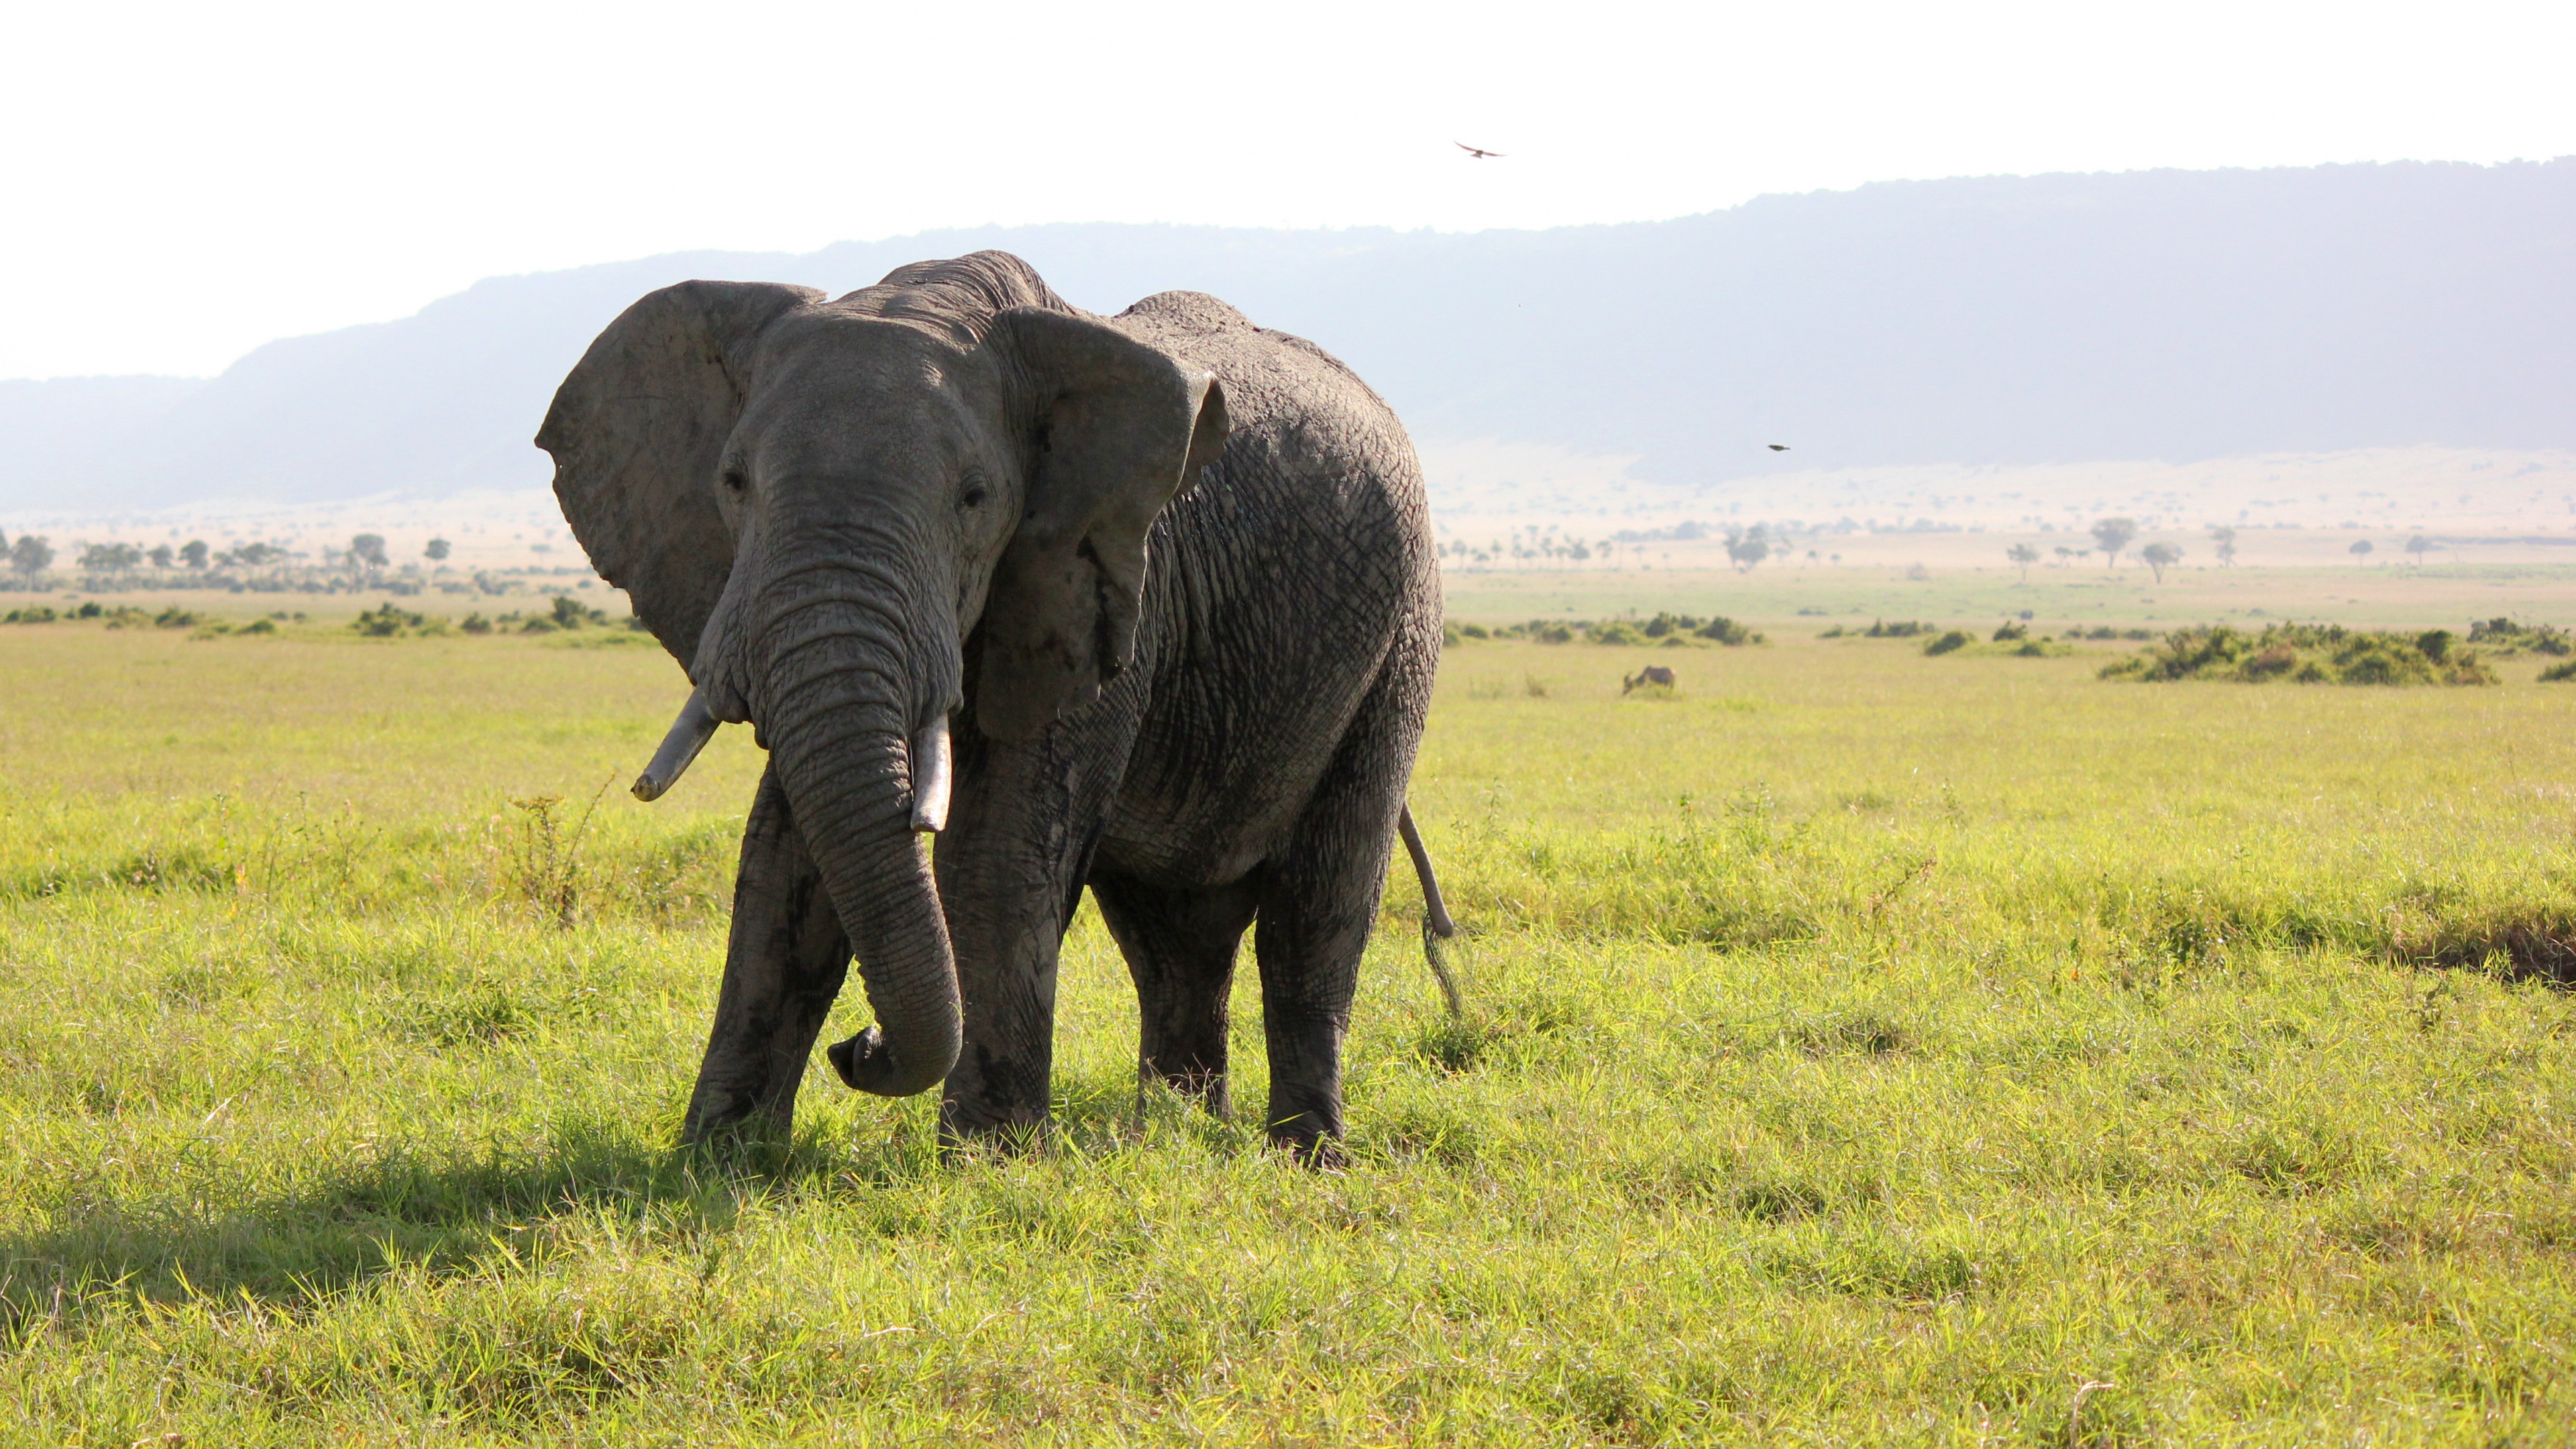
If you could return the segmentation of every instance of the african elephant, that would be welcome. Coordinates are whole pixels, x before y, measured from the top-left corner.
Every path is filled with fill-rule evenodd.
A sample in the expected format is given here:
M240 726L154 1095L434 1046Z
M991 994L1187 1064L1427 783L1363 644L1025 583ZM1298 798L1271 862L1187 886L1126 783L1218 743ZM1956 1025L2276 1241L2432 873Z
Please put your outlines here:
M1228 994L1240 936L1254 923L1271 1081L1266 1127L1274 1140L1316 1155L1342 1134L1341 1058L1361 953L1374 921L1441 647L1436 560L1417 459L1386 404L1332 356L1201 294L1168 291L1106 319L1071 308L1017 257L984 252L908 266L839 299L788 285L691 281L644 296L603 332L563 383L538 436L573 532L694 683L690 702L637 792L658 794L720 722L750 722L770 757L743 836L724 982L684 1130L694 1140L736 1123L787 1123L808 1055L855 952L876 1025L829 1050L850 1087L896 1097L943 1082L941 1140L1042 1133L1048 1116L1058 946L1086 884L1123 952L1141 1000L1141 1071L1228 1111ZM938 832L926 864L916 832Z

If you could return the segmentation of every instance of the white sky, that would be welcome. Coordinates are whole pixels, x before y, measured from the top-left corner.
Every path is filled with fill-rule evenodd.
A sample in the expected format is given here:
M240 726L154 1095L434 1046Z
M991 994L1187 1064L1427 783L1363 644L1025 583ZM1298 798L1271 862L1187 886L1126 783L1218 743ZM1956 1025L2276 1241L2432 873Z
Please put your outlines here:
M1529 227L1689 215L1764 194L1953 175L2431 159L2487 162L2575 153L2576 4L2157 0L2153 3L1806 3L1477 5L1088 3L935 5L763 3L118 4L13 5L0 99L0 377L213 372L268 339L404 315L479 278L701 247L797 250L942 226L1063 221L1158 221L1270 226ZM1509 153L1471 162L1453 139Z

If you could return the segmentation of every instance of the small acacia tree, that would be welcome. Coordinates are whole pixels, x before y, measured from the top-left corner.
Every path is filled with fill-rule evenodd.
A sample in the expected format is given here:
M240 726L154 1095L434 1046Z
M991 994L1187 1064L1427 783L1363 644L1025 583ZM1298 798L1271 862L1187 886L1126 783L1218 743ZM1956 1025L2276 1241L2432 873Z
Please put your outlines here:
M2163 569L2179 561L2183 554L2181 549L2169 543L2159 541L2150 544L2140 551L2140 557L2153 571L2156 581L2160 585Z
M2423 563L2423 556L2435 546L2426 536L2419 533L2411 537L2404 546L2406 552L2413 556L2419 569Z
M1756 524L1740 533L1731 533L1726 544L1726 552L1738 572L1748 572L1770 555L1770 542L1766 527L1760 524Z
M433 562L443 561L450 556L452 549L450 542L443 538L434 538L428 541L424 549L424 557Z
M2348 550L2356 559L2357 564L2366 564L2367 558L2374 550L2374 544L2369 539L2361 539L2354 542Z
M209 555L209 547L204 541L192 539L179 549L178 555L183 564L190 569L202 569L207 566Z
M2029 567L2041 558L2035 546L2025 543L2019 543L2007 548L2007 559L2019 568L2022 581L2026 584Z
M13 542L8 555L10 564L19 573L31 576L43 572L51 566L55 554L47 539L40 536L22 534Z
M2215 555L2224 567L2231 567L2236 556L2236 532L2232 527L2214 526L2208 530Z
M348 555L351 571L371 573L385 568L390 564L385 541L381 536L372 534L357 534L351 539Z
M2090 531L2100 549L2115 569L2120 555L2136 537L2138 526L2134 520L2122 517L2097 520L2091 527Z

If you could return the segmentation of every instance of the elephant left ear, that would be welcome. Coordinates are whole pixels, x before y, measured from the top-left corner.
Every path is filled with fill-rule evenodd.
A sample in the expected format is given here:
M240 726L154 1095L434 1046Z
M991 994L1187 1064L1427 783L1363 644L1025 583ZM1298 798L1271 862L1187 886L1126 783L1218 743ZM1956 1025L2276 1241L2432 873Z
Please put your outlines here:
M1213 376L1098 321L1042 308L1012 308L999 315L997 339L1013 351L1034 392L1033 460L1022 519L996 568L983 617L984 641L976 709L980 729L996 739L1026 739L1092 697L1132 661L1147 566L1148 533L1157 514L1223 452L1229 427L1221 389Z

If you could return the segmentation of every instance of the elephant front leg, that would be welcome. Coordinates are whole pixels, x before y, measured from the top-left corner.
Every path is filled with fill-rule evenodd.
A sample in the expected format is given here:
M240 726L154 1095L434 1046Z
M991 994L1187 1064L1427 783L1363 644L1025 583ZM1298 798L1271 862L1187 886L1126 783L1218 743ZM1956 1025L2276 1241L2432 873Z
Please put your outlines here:
M946 1145L991 1138L1013 1147L1032 1144L1044 1135L1050 1118L1053 1035L1059 954L1132 732L1132 713L1111 705L1080 730L1055 729L1031 742L1002 744L961 729L951 817L935 848L935 869L956 960L963 1025L963 1050L945 1082L940 1114L940 1136Z
M684 1126L684 1140L697 1143L738 1124L783 1137L791 1127L794 1103L815 1039L846 977L852 951L772 770L764 774L747 824L741 851L727 959L713 1027Z

